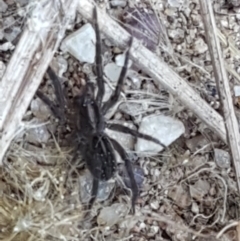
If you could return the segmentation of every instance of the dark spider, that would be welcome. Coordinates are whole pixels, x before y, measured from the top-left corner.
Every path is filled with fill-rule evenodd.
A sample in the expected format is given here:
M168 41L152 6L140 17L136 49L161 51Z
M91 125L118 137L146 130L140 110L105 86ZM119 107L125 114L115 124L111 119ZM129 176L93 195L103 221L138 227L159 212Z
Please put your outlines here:
M96 35L96 63L97 83L98 89L96 98L94 94L94 84L87 80L85 85L81 94L74 97L74 103L78 113L76 137L77 142L75 154L72 161L76 160L78 155L77 150L80 150L81 154L86 165L93 177L92 195L89 204L89 209L91 208L96 198L97 192L98 192L99 180L108 180L113 177L117 169L115 151L117 151L124 162L130 181L132 193L132 210L135 214L135 204L138 194L138 187L135 181L131 163L127 154L123 147L115 140L109 137L105 132L105 128L133 135L133 136L154 142L165 147L160 141L150 136L131 129L125 126L118 124L108 124L104 117L108 110L116 104L119 98L124 81L126 75L129 57L129 52L132 42L132 36L129 40L129 48L126 53L125 62L120 74L116 89L109 99L104 103L102 102L105 91L104 86L101 50L101 43L99 29L97 21L97 11L95 7L93 13L93 18ZM48 99L49 98L37 90L37 96L46 104L47 104L55 116L64 122L64 108L65 102L62 89L58 77L49 66L47 72L52 80L56 94L57 100L59 107Z

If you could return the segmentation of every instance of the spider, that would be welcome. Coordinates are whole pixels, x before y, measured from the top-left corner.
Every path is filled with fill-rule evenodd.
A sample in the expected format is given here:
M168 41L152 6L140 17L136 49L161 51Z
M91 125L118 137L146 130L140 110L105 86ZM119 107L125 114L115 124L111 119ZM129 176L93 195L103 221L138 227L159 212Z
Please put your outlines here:
M159 140L150 136L131 129L125 126L118 124L108 124L104 117L108 110L114 106L118 101L127 71L127 69L129 58L129 54L133 39L130 36L129 43L129 47L126 53L125 61L121 71L115 91L113 93L107 101L103 103L103 97L105 92L102 63L100 33L97 18L97 11L94 7L93 14L93 23L96 34L96 55L95 60L96 64L97 84L98 89L95 97L94 91L95 87L93 82L90 82L87 78L86 84L83 88L82 93L74 97L74 104L77 111L76 136L76 150L79 150L83 158L84 163L91 173L93 178L93 182L91 194L91 198L89 202L89 208L90 210L97 196L99 181L106 181L113 177L117 169L115 151L117 151L124 162L130 181L132 193L132 212L135 213L135 204L138 194L138 187L135 180L130 158L122 146L115 140L108 136L105 132L106 128L116 131L130 134L136 137L151 141L165 147ZM54 103L38 90L37 95L51 110L55 116L64 122L64 111L65 102L60 82L58 77L53 70L49 67L47 72L51 79L55 90L58 106ZM78 152L76 151L73 157L74 161L78 157Z

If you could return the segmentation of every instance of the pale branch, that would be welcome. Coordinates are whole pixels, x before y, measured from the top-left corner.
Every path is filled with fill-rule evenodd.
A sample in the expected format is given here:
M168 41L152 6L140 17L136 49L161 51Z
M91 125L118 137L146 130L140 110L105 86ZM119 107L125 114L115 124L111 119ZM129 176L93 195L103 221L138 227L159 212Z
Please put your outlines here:
M220 96L222 113L224 118L227 132L227 136L232 155L233 162L235 167L236 179L238 187L238 190L240 190L240 139L239 128L233 105L233 102L231 94L227 72L224 65L224 61L218 37L216 25L214 16L211 2L208 0L200 0L202 15L203 20L210 54L214 72L215 78Z
M0 82L0 127L1 132L0 147L0 165L2 164L3 158L11 142L19 131L21 127L21 121L35 93L39 86L45 72L51 61L56 50L65 34L65 31L69 25L70 21L73 21L76 12L77 0L62 0L61 3L57 0L50 1L46 0L37 2L30 17L27 22L23 33L12 56L2 79Z

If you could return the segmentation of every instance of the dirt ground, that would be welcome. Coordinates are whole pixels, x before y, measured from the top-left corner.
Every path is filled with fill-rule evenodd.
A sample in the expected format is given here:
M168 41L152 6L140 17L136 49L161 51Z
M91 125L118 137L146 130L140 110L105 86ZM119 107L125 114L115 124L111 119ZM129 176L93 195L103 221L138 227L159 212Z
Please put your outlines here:
M240 213L240 198L229 148L226 144L176 98L162 87L156 84L152 78L132 64L135 76L126 78L120 106L106 116L110 120L128 124L136 129L144 117L153 114L162 114L180 120L185 128L185 132L163 151L150 153L139 153L135 151L135 140L119 134L114 137L127 143L126 147L132 160L138 184L141 189L136 205L136 215L131 215L131 193L127 187L128 182L123 163L118 156L119 170L114 179L100 185L98 199L92 208L90 216L85 216L91 188L92 179L85 167L75 165L80 163L81 155L76 163L71 163L73 152L71 142L71 132L74 128L74 114L72 110L72 97L81 91L87 77L96 78L95 64L81 63L68 53L64 53L59 47L51 64L60 66L59 70L69 101L66 111L68 118L67 125L62 126L45 105L35 95L24 117L27 128L15 137L0 169L0 240L9 241L56 241L95 240L118 241L128 240L135 241L154 240L161 241L220 240L225 241L240 240L239 225L238 221ZM148 0L144 1L105 0L97 2L98 7L103 9L136 37L140 39L144 45L158 56L180 76L214 109L221 114L221 106L202 20L199 1L195 0ZM235 112L239 123L240 111L240 98L236 90L240 84L239 68L240 20L240 8L237 1L212 1L220 41L230 84ZM0 80L12 55L36 1L17 0L0 1ZM103 66L116 61L115 57L124 52L102 35L102 45ZM56 97L49 78L46 74L39 89L53 101ZM88 22L78 14L74 24L67 32L66 37ZM110 92L114 88L115 82L107 80ZM77 171L69 174L69 164Z

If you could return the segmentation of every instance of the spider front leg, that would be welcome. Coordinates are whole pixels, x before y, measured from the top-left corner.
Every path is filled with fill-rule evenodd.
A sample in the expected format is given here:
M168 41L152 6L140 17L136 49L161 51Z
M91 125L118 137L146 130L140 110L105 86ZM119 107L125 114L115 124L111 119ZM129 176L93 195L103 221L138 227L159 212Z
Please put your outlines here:
M93 18L94 26L96 34L96 55L95 59L97 76L97 80L98 90L96 100L98 105L101 106L103 97L105 92L103 76L102 62L101 47L101 41L99 28L98 23L97 15L97 11L96 6L93 11Z
M138 188L134 175L131 163L127 154L122 146L115 140L111 138L112 139L110 139L115 149L119 154L122 159L122 161L123 159L125 164L126 170L127 172L131 183L132 197L132 211L134 215L135 213L135 205L138 195Z
M53 84L56 96L57 102L58 102L57 104L53 102L44 94L41 91L37 90L36 94L38 98L40 98L49 108L53 114L53 115L64 123L65 121L64 109L65 103L63 91L61 86L59 78L56 74L51 68L52 67L48 67L47 72Z
M124 66L122 68L118 81L116 88L114 92L111 96L108 101L105 102L102 108L102 112L104 116L108 110L116 104L119 98L121 90L123 86L125 77L127 72L129 57L129 55L130 49L132 45L133 38L131 37L129 41L129 47L126 53L124 64Z

